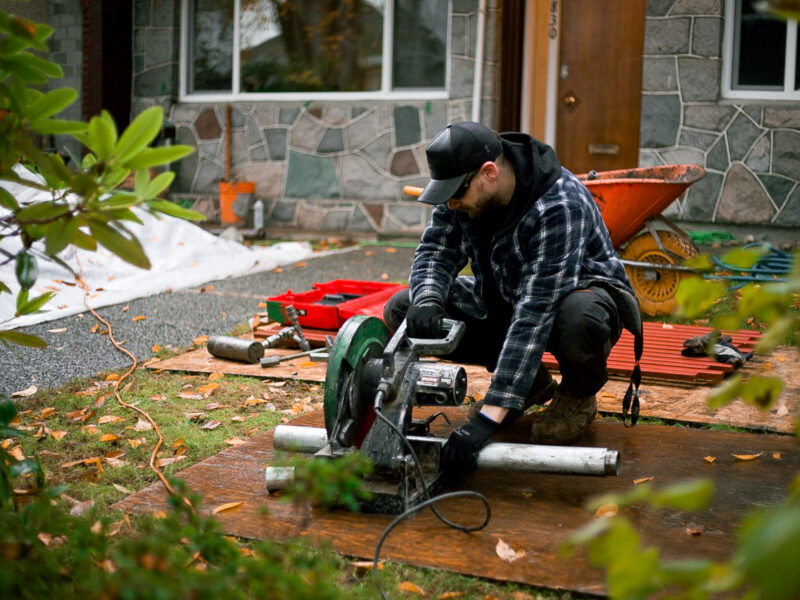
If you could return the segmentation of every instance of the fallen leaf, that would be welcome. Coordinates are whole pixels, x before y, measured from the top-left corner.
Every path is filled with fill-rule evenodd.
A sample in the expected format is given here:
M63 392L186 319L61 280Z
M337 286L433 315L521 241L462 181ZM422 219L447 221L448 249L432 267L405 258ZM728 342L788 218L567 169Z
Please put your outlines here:
M160 352L162 348L159 344L156 344L151 347L151 351L154 353L156 353Z
M761 452L757 454L750 454L744 455L736 454L732 454L733 457L740 461L749 461L754 460L760 457L763 453L764 452Z
M618 504L613 503L600 506L595 512L595 517L603 518L604 517L612 517L617 515L619 511Z
M134 317L132 319L133 322L145 320L148 318L146 316L142 315L138 315Z
M73 505L69 512L70 516L79 516L84 514L89 509L94 506L94 500L90 499Z
M197 391L207 397L214 393L220 386L220 384L212 382L198 387Z
M210 336L206 335L202 335L197 337L193 340L193 344L198 345L198 346L203 344L207 342Z
M117 373L112 373L108 375L107 375L105 379L105 381L116 381L120 379L120 375Z
M224 379L225 375L224 372L218 371L217 372L213 372L208 376L208 380L213 381L217 380Z
M772 365L770 362L766 362L761 365L761 369L767 371L773 370L772 369Z
M116 435L108 433L101 435L99 439L100 442L112 442L117 440L120 438Z
M66 326L61 328L59 328L47 330L49 333L59 333L66 332L67 330Z
M27 388L23 390L12 392L11 396L12 398L17 397L27 397L31 396L36 393L38 389L36 385L32 385Z
M55 414L56 410L54 407L48 407L43 409L42 410L40 416L43 419Z
M455 598L460 598L464 596L464 592L458 591L454 591L450 592L445 592L437 596L437 600L449 600Z
M99 329L99 325L100 324L96 323L90 328L90 333L97 333L97 332Z
M53 536L49 533L40 532L37 534L37 538L46 546L49 546Z
M115 490L124 494L132 494L134 490L130 490L124 486L117 483L113 483L110 485L113 485Z
M645 477L632 480L634 484L637 485L654 479L654 477L650 476L651 477Z
M174 463L186 458L186 456L181 455L179 456L163 458L159 458L157 462L157 466L161 467L168 466Z
M425 597L427 595L424 589L417 585L411 582L405 581L398 584L397 588L399 592L410 593Z
M60 431L53 431L52 430L51 435L54 439L58 440L62 438L67 435L68 432L59 430Z
M98 397L95 402L94 407L96 409L102 408L104 405L106 401L110 396L110 394L106 394Z
M308 263L305 261L300 261L293 265L296 268L301 268L307 266Z
M213 430L220 426L221 425L221 421L217 420L212 420L202 426L201 429L204 430L208 431Z
M785 404L781 404L778 408L776 412L776 415L780 417L786 416L789 412L789 411Z
M234 422L242 422L246 421L246 418L242 416L238 415L233 417L230 419Z
M149 421L139 418L134 428L135 431L147 431L153 429L153 425Z
M17 461L21 461L25 460L25 456L20 446L15 446L15 447L10 450L9 449L9 454L11 454Z
M772 454L772 458L775 460L781 460L782 454L779 452L777 452Z
M240 501L238 502L232 502L221 505L215 508L212 512L212 514L217 514L221 512L233 509L240 506L244 503Z
M166 396L162 394L163 395L159 395L151 396L149 399L149 400L158 402L166 400Z
M189 392L182 392L177 394L178 398L186 400L201 400L205 398L200 394Z
M717 457L711 456L705 456L704 459L704 461L710 464L714 462L715 462L716 458Z
M234 438L229 438L224 440L226 444L231 445L238 445L247 443L246 440L242 440L241 438L237 437L232 437Z
M98 419L98 424L117 423L125 420L121 417L113 415L104 415Z
M146 438L141 437L143 438L139 438L129 439L127 440L130 446L134 448L136 448L143 444L145 441L146 443Z
M774 354L774 359L779 362L783 362L786 361L786 356L785 356L781 354L776 354L775 356Z
M527 553L524 550L516 551L499 537L495 550L497 555L503 560L507 562L512 563L522 557Z
M283 271L282 267L277 267L272 271L275 273L282 273Z

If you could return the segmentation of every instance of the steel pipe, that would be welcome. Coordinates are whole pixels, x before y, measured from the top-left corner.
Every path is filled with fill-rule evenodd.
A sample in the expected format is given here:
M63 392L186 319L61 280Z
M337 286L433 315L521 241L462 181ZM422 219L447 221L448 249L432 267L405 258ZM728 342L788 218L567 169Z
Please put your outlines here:
M590 475L618 475L621 460L618 451L601 448L502 443L493 443L488 445L478 454L478 468L498 468L521 471ZM275 449L305 452L316 452L328 444L327 432L324 428L284 425L279 425L275 431L273 444ZM441 438L429 438L443 442Z

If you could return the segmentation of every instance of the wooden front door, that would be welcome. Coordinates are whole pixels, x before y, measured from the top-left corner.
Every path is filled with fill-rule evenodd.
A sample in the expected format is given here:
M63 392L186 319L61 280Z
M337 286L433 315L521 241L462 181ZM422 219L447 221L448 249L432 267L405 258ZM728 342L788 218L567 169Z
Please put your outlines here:
M638 163L642 78L642 60L645 20L646 0L562 0L561 36L558 78L558 101L556 131L556 151L563 165L575 173L637 167Z

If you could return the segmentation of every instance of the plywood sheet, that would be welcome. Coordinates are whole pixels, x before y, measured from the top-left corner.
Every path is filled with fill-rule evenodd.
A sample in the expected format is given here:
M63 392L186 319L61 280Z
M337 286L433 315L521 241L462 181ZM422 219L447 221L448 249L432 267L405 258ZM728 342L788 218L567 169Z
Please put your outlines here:
M796 348L780 347L767 357L758 357L741 370L748 375L778 376L786 383L775 406L767 413L738 400L715 412L707 408L707 398L713 388L706 386L683 385L677 388L662 381L646 380L641 388L641 416L698 424L722 424L749 429L792 434L797 416L800 411L800 356ZM150 364L149 368L202 373L221 371L230 374L321 382L325 380L326 363L313 363L304 357L268 368L213 358L204 348ZM628 380L610 380L597 396L600 412L621 415L621 402L628 385ZM484 368L473 365L465 365L468 378L468 394L481 399L490 385L491 375ZM292 354L291 350L268 350L270 354Z
M617 449L622 457L619 477L574 476L487 471L477 472L463 482L463 487L485 494L492 506L492 520L484 530L466 534L445 527L428 510L403 523L389 536L381 558L471 575L584 593L605 594L603 573L590 567L581 553L567 560L559 556L558 548L567 536L593 518L583 507L585 500L598 494L630 490L634 479L652 477L652 484L659 487L696 477L712 478L716 491L711 507L697 514L665 510L658 513L637 506L627 512L646 545L659 545L664 558L706 557L724 561L733 550L736 525L750 509L782 501L788 485L800 468L800 452L790 436L746 434L646 425L626 430L620 423L596 422L577 444ZM242 537L280 540L301 536L330 543L337 552L371 559L376 543L391 517L334 511L329 513L287 503L265 493L264 468L273 458L271 431L228 449L177 474L194 491L204 496L200 511L207 515L217 506L230 502L242 502L241 507L216 515L224 532ZM113 508L136 512L149 512L167 508L166 495L160 484L155 484L118 502ZM450 501L441 510L451 519L472 524L482 519L478 502L459 499ZM499 436L502 441L525 442L529 425L524 418ZM494 551L499 538L525 555L511 564L500 559ZM323 426L321 410L296 420L294 424ZM449 410L455 425L466 417L465 407ZM762 454L758 460L739 462L731 454ZM446 436L450 429L440 420L435 423L435 434ZM703 459L708 455L717 457L713 465ZM415 416L423 416L430 411L418 409Z

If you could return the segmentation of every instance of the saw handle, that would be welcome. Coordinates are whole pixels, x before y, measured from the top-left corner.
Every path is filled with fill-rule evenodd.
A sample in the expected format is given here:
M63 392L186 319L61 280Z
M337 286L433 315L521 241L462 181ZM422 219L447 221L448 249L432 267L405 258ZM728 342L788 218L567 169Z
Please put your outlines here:
M446 337L439 339L427 339L407 337L411 351L418 354L441 355L450 353L454 351L458 345L465 331L465 327L464 322L452 319L442 318L442 328L446 333Z

